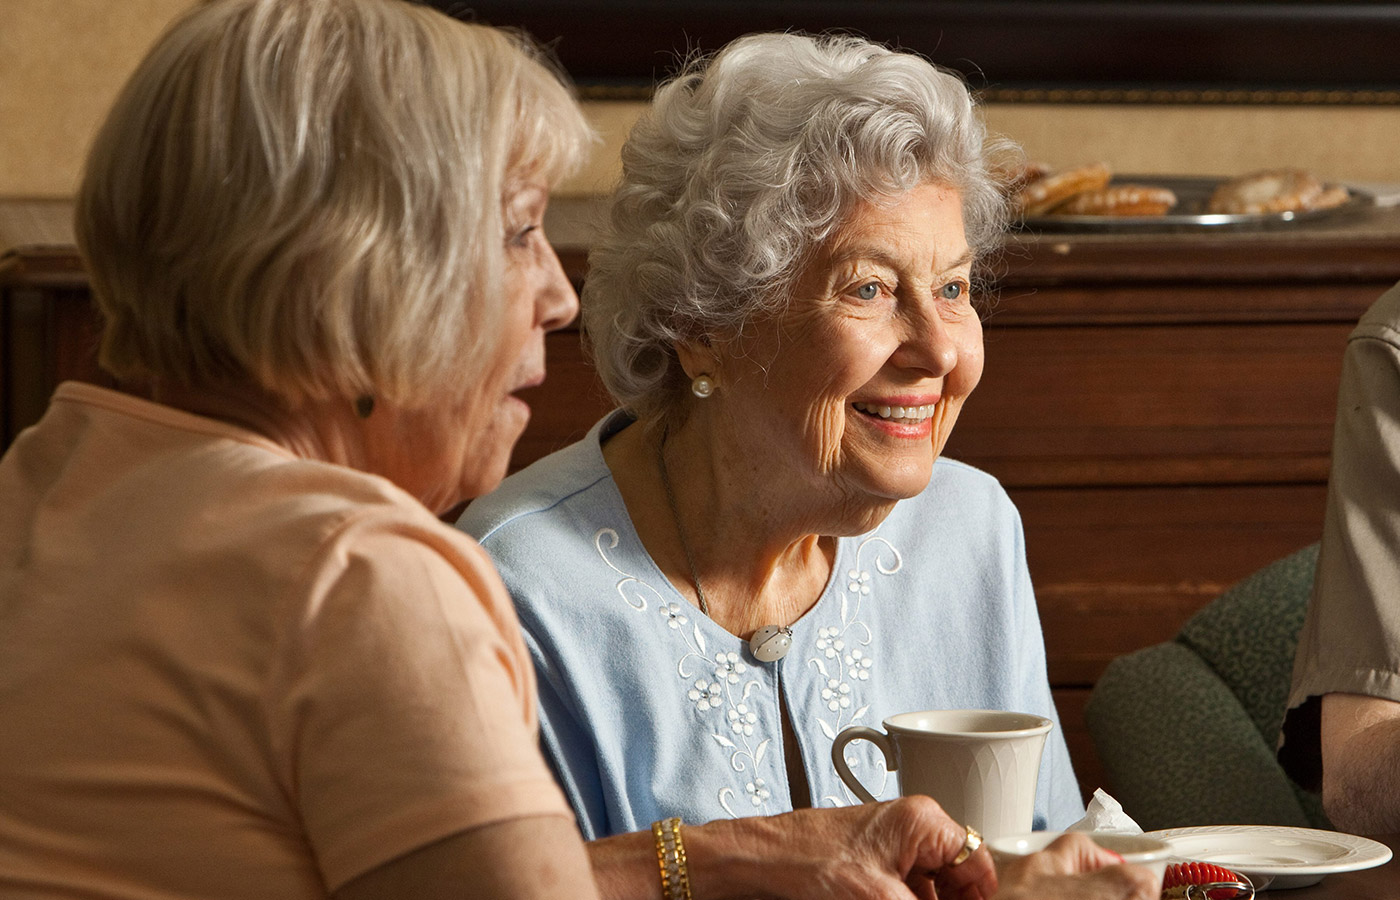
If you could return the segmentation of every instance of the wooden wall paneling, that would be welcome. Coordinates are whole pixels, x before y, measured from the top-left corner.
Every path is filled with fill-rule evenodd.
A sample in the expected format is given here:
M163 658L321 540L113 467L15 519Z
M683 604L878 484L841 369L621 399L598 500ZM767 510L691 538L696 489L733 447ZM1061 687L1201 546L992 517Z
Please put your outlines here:
M1097 755L1092 738L1085 723L1084 710L1091 692L1086 688L1054 688L1051 693L1060 718L1062 731L1069 751L1082 797L1087 803L1096 788L1108 789L1107 776Z
M1041 611L1052 683L1058 686L1091 686L1112 658L1173 637L1185 620L1229 586L1267 564L1320 539L1326 490L1324 482L1290 485L1161 486L1116 488L1028 488L1009 491L1024 520L1029 564Z
M517 444L511 459L511 471L515 471L546 455L583 437L595 422L613 406L590 363L586 360L577 329L572 326L546 336L547 373L545 383L518 394L531 408L531 418L525 433Z
M1337 382L1349 324L1100 326L986 329L986 367L981 384L968 400L948 445L947 454L994 472L1009 485L1046 484L1179 483L1255 480L1325 479Z
M1343 282L1316 282L1299 280L1232 284L1224 281L1205 284L1177 281L1099 283L1081 278L1058 283L1047 273L1038 270L1033 282L1026 273L1014 273L1016 280L1000 285L984 317L988 327L1048 325L1129 325L1323 322L1350 323L1396 280L1383 277ZM1394 269L1400 278L1400 265Z
M42 415L54 387L61 379L72 378L107 384L113 383L96 365L97 320L81 265L70 248L36 248L14 251L0 258L0 383L0 449L8 445L15 435Z
M1395 248L1400 216L1393 208L1351 220L1343 219L1308 229L1251 233L1123 235L1013 235L991 272L1002 286L1115 287L1114 295L1097 294L1096 307L1106 312L1120 306L1117 290L1205 288L1218 291L1259 285L1278 299L1273 310L1308 309L1313 302L1290 288L1344 289L1353 285L1393 285L1400 274ZM1178 297L1164 304L1136 310L1145 315L1178 315L1184 302ZM1191 314L1230 313L1231 301L1196 307Z

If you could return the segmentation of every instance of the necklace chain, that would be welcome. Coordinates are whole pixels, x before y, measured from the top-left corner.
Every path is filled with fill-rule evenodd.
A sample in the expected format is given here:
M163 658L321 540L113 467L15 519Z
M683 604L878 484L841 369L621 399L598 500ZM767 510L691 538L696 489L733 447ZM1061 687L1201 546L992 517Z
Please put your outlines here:
M703 591L694 559L687 541L670 480L664 456L665 434L658 443L657 459L662 482L681 546L687 562L698 599L700 611L705 615L709 615L708 605Z

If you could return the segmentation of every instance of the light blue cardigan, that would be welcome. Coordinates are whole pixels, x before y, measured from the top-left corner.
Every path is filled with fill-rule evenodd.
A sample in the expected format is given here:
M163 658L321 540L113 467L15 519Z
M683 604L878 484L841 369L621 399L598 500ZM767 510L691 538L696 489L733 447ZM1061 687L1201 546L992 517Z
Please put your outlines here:
M1055 719L1040 773L1034 827L1064 828L1085 812L1046 680L1044 649L1017 512L995 479L961 463L939 459L927 490L900 504L874 532L840 540L833 577L815 607L793 625L793 649L775 665L756 662L743 641L718 627L677 593L642 547L601 453L601 440L628 424L627 416L613 412L577 443L508 478L496 492L473 503L457 525L478 539L493 558L514 599L538 673L542 746L589 839L646 828L656 819L676 815L691 823L791 809L779 708L780 693L791 711L814 806L858 803L835 773L829 756L833 737L848 724L877 725L898 712L943 708L1001 708L1035 713ZM894 798L899 791L877 748L858 741L846 750L853 769L877 797Z

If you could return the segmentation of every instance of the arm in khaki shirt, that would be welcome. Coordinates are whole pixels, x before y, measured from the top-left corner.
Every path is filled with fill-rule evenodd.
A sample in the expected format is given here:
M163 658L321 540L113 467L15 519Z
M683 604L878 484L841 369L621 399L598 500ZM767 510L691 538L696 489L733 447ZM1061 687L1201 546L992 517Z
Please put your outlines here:
M1400 831L1400 702L1355 694L1332 693L1322 699L1321 744L1323 767L1323 803L1328 816L1339 829L1360 834L1374 834Z
M1336 826L1357 833L1382 833L1400 830L1400 288L1399 284L1380 298L1362 318L1348 340L1339 389L1327 509L1313 595L1300 637L1281 757L1294 777L1311 784L1319 773L1325 810ZM1320 699L1320 717L1302 714L1311 697Z

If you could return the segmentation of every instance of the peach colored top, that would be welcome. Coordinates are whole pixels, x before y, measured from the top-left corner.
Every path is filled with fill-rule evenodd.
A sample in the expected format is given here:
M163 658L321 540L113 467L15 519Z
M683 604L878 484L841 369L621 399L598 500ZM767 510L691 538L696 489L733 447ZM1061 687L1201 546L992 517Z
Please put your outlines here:
M520 817L570 814L538 751L533 674L508 597L482 550L388 481L343 467L301 458L252 432L90 385L60 385L42 422L21 435L0 463L0 897L322 898L369 869L463 829Z

